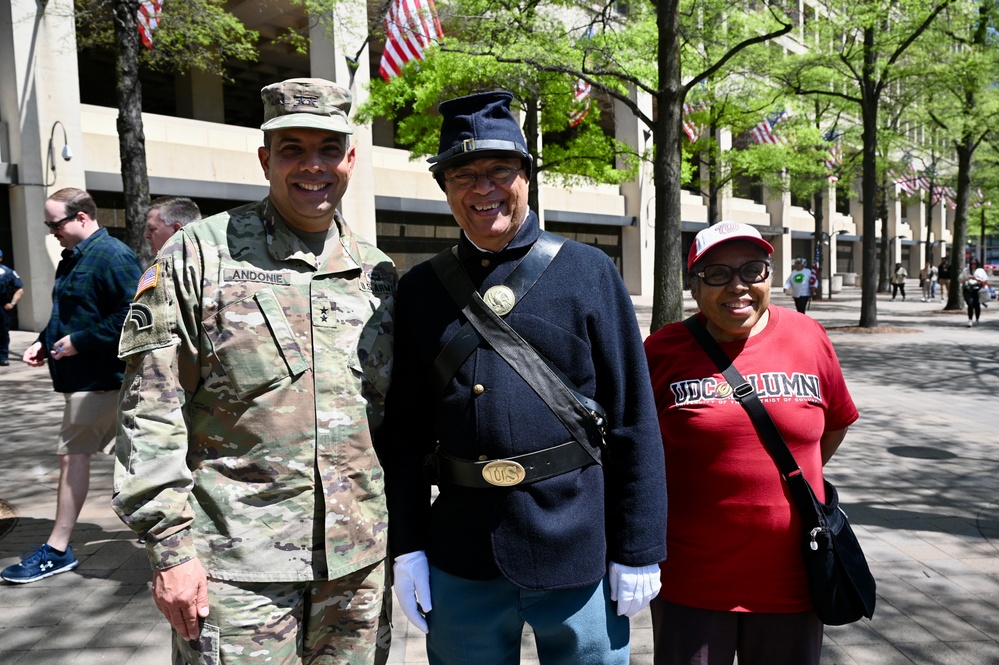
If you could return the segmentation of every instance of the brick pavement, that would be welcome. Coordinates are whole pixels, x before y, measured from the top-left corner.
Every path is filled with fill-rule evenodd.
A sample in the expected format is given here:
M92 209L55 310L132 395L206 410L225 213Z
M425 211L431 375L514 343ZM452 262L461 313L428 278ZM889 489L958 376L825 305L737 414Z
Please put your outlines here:
M878 607L873 621L826 629L823 665L980 665L999 662L999 461L995 411L999 385L999 302L984 313L982 327L967 329L964 315L939 312L940 304L878 299L879 323L913 329L912 333L859 334L836 332L836 326L856 325L859 315L859 290L848 287L831 301L814 302L810 313L829 328L861 416L826 471L837 487L879 581ZM95 458L91 491L72 545L82 563L75 571L27 585L0 585L0 663L144 665L169 662L168 631L148 596L149 570L143 551L108 508L112 467L110 458ZM62 409L62 397L52 392L47 372L16 363L0 370L0 403L4 404L0 444L0 499L13 506L18 516L12 532L0 538L0 567L15 562L20 552L41 543L51 529L58 469L53 449ZM414 665L427 662L423 642L396 608L392 663ZM647 611L633 621L632 664L652 664L651 633ZM14 332L11 355L19 355L35 336L29 332ZM525 638L523 663L537 663L529 633ZM638 300L639 319L648 327L649 303ZM776 293L775 303L791 306L790 299Z

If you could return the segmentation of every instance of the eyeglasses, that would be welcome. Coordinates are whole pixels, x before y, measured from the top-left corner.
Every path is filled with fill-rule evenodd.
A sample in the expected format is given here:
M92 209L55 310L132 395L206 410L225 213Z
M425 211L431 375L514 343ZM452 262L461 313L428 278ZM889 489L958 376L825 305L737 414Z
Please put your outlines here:
M459 190L466 190L471 188L477 184L480 178L484 176L495 186L503 186L509 184L522 169L522 167L513 168L505 166L497 166L484 173L478 173L471 171L460 172L445 178L446 182L452 185Z
M77 217L78 213L74 213L57 221L52 222L44 221L45 226L54 231L57 230L66 222Z
M749 284L761 283L769 277L770 261L755 260L747 262L736 268L720 264L714 264L708 265L695 274L700 277L704 284L711 286L725 286L730 283L734 275L738 275L742 282Z

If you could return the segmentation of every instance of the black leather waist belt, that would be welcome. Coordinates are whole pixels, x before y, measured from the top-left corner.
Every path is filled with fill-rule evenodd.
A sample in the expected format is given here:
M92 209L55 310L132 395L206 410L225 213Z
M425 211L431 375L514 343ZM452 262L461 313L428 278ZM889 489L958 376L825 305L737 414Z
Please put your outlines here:
M575 440L539 451L501 459L478 461L460 460L438 450L433 456L431 464L436 472L438 483L477 488L508 487L535 482L563 474L596 463L592 455Z

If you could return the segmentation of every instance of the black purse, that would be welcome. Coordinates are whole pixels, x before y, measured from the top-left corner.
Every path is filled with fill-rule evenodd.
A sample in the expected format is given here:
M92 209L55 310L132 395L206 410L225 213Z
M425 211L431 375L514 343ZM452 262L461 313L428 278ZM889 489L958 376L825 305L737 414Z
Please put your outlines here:
M840 504L837 490L828 480L824 481L826 503L820 503L789 450L781 434L751 385L747 383L715 340L695 315L683 322L711 358L733 389L733 393L751 417L765 447L773 459L787 485L805 528L802 549L810 596L817 616L825 625L842 625L858 621L861 617L872 618L876 600L876 584L859 543Z

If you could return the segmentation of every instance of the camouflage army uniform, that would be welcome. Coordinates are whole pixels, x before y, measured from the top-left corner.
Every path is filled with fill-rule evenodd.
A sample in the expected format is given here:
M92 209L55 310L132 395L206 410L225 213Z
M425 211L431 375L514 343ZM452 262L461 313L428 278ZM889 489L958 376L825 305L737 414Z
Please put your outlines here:
M123 329L119 354L127 363L118 430L113 508L136 533L144 537L153 568L164 569L198 556L210 580L266 584L340 579L382 563L386 554L386 515L382 471L371 445L372 430L380 423L390 373L392 317L396 272L389 258L371 245L356 240L337 213L340 243L323 265L290 230L266 199L185 227L168 241L155 264L143 276Z

